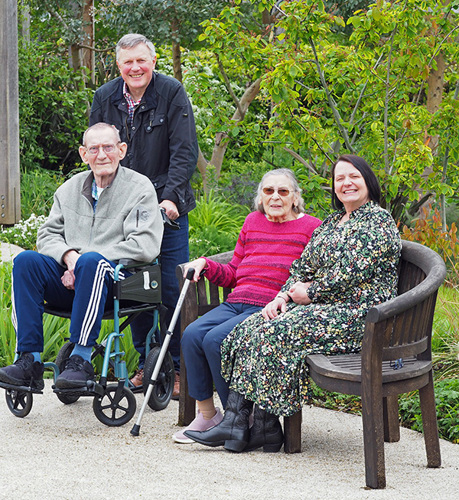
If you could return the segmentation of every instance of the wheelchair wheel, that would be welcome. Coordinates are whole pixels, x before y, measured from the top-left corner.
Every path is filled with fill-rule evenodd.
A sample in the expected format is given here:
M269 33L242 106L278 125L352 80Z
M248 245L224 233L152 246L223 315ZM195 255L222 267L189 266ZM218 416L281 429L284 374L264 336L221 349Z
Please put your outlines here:
M169 404L173 391L175 379L175 371L173 361L171 354L167 352L160 369L155 387L153 389L150 397L148 401L150 408L156 411L163 410ZM144 396L146 393L161 350L160 346L155 346L149 353L146 359L144 367L143 388Z
M99 421L108 426L121 426L130 421L136 412L136 399L132 391L121 384L111 384L106 387L103 397L95 397L93 403L93 410L95 415Z
M74 343L70 342L66 342L61 348L58 353L55 362L59 369L60 374L64 368L64 361L69 357L72 352L74 347ZM77 394L69 393L64 394L60 393L55 393L60 401L65 404L73 404L81 397Z
M5 391L5 395L8 408L15 416L22 418L26 416L30 413L33 403L33 397L32 392L19 391L12 389L8 389Z

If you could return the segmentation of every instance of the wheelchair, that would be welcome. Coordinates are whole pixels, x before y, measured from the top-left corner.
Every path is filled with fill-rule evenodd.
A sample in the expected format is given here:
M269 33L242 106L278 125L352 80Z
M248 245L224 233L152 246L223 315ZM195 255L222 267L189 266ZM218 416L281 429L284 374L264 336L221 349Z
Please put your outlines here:
M113 310L104 313L103 320L110 319L114 320L114 331L94 347L91 360L99 356L103 357L101 373L98 381L88 381L85 387L74 389L58 389L53 384L53 391L61 402L68 404L74 403L81 397L86 396L93 397L93 411L98 420L108 426L120 426L130 421L136 411L136 398L133 392L142 391L146 394L151 376L156 365L161 349L160 319L161 297L161 275L159 262L157 260L148 264L135 264L120 263L115 267L114 282ZM138 315L147 311L153 311L153 326L148 334L146 344L146 359L144 369L144 384L136 389L129 380L120 340L124 336L123 332ZM168 351L161 365L157 382L148 400L148 406L157 411L164 409L169 403L174 388L175 372L172 357ZM30 413L33 403L33 394L43 394L41 390L31 387L1 383L0 386L6 390L6 401L9 409L16 417L25 417ZM74 344L67 341L60 350L54 362L44 362L45 370L52 370L54 383L64 367L64 362L71 354ZM64 318L70 318L72 312L59 310L46 305L44 312ZM133 274L123 279L119 278L122 268ZM118 382L109 383L110 373Z

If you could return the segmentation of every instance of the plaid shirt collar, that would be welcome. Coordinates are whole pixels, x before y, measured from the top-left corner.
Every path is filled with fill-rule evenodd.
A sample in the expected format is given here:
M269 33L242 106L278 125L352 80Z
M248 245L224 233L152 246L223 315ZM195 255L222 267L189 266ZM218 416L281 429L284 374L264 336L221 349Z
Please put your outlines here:
M134 112L137 106L140 104L141 100L135 101L129 92L126 84L124 81L123 88L123 94L126 100L128 108L128 116L129 122L132 126Z

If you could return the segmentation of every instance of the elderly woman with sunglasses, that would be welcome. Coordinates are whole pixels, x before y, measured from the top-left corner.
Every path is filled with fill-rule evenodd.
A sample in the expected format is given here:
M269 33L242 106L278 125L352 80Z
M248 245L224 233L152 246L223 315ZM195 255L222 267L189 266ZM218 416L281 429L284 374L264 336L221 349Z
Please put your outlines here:
M254 204L257 210L248 215L244 223L235 248L232 260L226 266L203 257L196 259L185 267L184 276L190 267L195 270L193 281L198 281L201 273L205 269L207 279L218 285L233 289L226 301L188 326L182 337L181 346L185 362L190 395L197 400L198 415L185 430L206 430L218 424L223 417L219 409L215 407L213 397L214 384L224 408L228 397L228 383L221 377L221 363L220 346L222 341L236 325L252 314L260 310L274 298L287 278L291 263L300 256L315 228L321 224L320 219L304 214L304 206L299 185L292 171L288 169L276 169L265 174L260 182ZM184 435L184 431L179 431L172 436L175 442L184 444L194 442Z
M366 313L372 306L388 300L396 294L397 269L401 248L400 236L392 216L379 205L380 187L375 175L365 160L355 155L346 155L339 158L332 168L332 203L336 211L328 217L316 231L299 259L292 264L289 277L276 297L262 310L238 325L221 343L222 374L231 384L223 422L211 429L203 432L187 431L185 435L206 446L223 446L230 451L249 451L261 447L268 452L279 452L283 442L283 435L278 416L289 416L299 411L308 400L308 369L306 361L307 354L320 353L330 355L360 351ZM249 430L249 416L255 402L254 425Z

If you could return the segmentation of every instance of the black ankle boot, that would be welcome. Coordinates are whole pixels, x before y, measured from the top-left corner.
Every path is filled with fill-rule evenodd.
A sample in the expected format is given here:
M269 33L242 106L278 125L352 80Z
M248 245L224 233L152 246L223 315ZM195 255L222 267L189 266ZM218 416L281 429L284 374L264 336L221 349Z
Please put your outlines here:
M263 446L263 452L278 452L282 446L283 440L283 431L279 419L276 415L269 413L265 410L261 409L256 405L254 413L254 423L250 431L250 437L249 442L244 451L251 451Z
M239 452L243 451L246 446L249 439L249 415L253 406L252 402L245 399L243 395L230 390L224 416L222 421L214 427L205 431L196 431L188 430L184 432L186 436L203 445L214 447L224 445L225 449L232 451Z

